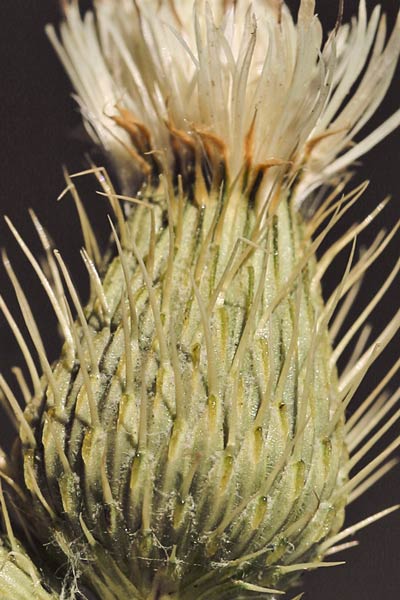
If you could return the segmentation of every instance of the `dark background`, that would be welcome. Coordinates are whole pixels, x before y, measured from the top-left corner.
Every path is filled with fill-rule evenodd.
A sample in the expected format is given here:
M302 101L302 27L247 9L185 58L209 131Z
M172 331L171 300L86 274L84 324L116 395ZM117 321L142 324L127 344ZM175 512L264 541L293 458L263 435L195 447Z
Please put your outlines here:
M53 236L73 274L84 299L87 287L85 274L79 260L79 249L82 243L73 204L69 197L56 204L56 199L63 187L61 165L66 164L71 172L85 168L81 155L91 147L82 141L79 114L72 98L70 85L43 32L44 24L60 20L57 0L0 0L0 180L1 212L9 215L34 250L40 250L26 209L32 207ZM307 600L397 600L400 595L400 511L356 535L361 546L331 559L348 561L347 566L318 572L307 577ZM380 227L390 227L399 217L399 169L400 146L398 131L364 158L357 181L369 178L372 184L347 221L359 219L388 194L393 192L394 200L368 232L362 238L362 243L369 244ZM6 246L31 302L51 358L55 358L59 347L55 324L40 288L3 222L0 222L0 246ZM388 506L400 501L399 469L397 468L348 510L348 522L353 523ZM80 184L80 190L101 242L105 243L109 232L106 220L107 206L95 193L96 186L85 179ZM373 295L382 283L399 252L399 237L371 271L364 286L360 305ZM0 369L10 381L9 368L21 362L17 345L8 330L4 318L0 316ZM392 314L398 304L398 282L370 319L376 336ZM398 339L378 362L355 402L359 401L392 363L393 356L398 356ZM370 126L379 124L399 106L399 70L390 92ZM333 28L337 11L337 1L320 0L316 5L326 28ZM398 0L383 0L382 4L392 25L399 6ZM0 270L0 289L7 301L13 304L13 296L3 270ZM347 0L345 8L346 19L356 12L357 1ZM338 272L330 272L326 286L327 292L332 287ZM399 384L398 378L390 385L394 391ZM376 4L372 1L366 1L370 10ZM291 1L290 6L295 8L299 2ZM397 428L385 441L392 440ZM4 437L1 445L7 445Z

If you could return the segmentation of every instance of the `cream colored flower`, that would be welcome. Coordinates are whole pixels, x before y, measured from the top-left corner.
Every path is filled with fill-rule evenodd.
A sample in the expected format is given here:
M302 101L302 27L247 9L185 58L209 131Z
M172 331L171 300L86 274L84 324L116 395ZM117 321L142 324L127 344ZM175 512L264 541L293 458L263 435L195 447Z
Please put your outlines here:
M60 26L61 43L50 26L48 33L73 82L91 133L117 161L122 181L128 180L131 187L132 174L146 176L160 169L160 152L164 152L171 170L189 178L196 159L205 162L212 176L219 172L221 159L230 182L250 171L255 178L260 171L264 174L260 196L266 197L279 179L296 178L295 201L300 204L314 188L328 182L336 182L346 169L400 124L400 109L374 132L351 143L379 106L391 81L400 51L400 17L387 42L386 20L377 5L368 22L365 0L360 2L358 19L350 24L340 25L324 44L321 24L314 12L315 1L301 1L297 25L285 4L276 1L204 2L100 1L95 2L96 18L89 12L82 21L76 1L66 5L66 21Z
M67 175L67 191L72 193L80 215L85 244L82 255L91 279L91 298L84 308L64 262L33 215L48 261L43 268L10 222L9 226L44 287L66 341L58 363L50 365L27 296L6 256L4 262L35 350L34 358L11 312L1 299L0 306L18 341L30 372L32 393L23 381L27 407L23 413L3 376L0 383L21 427L13 458L4 458L3 475L14 492L17 513L38 545L55 544L59 578L73 570L76 580L104 600L237 600L245 598L275 598L289 590L304 571L337 564L324 558L344 548L342 541L365 525L389 513L392 507L341 532L345 508L395 464L385 460L400 444L399 437L363 465L361 461L399 418L398 393L387 400L379 396L399 366L399 360L346 423L345 413L364 375L398 330L399 311L367 349L364 323L399 272L399 260L384 285L345 333L342 328L365 271L382 253L397 231L381 236L356 260L356 237L386 205L383 201L366 220L348 230L317 260L316 253L326 237L362 193L365 185L342 195L350 165L400 124L400 110L366 138L358 134L380 103L391 80L400 50L399 22L386 42L385 21L377 7L368 22L364 1L352 26L338 25L323 47L323 33L311 0L302 0L296 25L287 7L279 1L178 2L97 0L94 13L81 17L77 2L67 2L59 40L53 28L47 31L73 82L89 132L110 155L125 195L118 195L104 169L92 167L117 221L112 227L115 257L103 259L75 187L76 179ZM337 288L324 303L321 290L324 274L343 250L348 251L347 265ZM335 364L347 345L353 344L353 358L340 375ZM314 191L327 184L333 189L323 202L314 206Z

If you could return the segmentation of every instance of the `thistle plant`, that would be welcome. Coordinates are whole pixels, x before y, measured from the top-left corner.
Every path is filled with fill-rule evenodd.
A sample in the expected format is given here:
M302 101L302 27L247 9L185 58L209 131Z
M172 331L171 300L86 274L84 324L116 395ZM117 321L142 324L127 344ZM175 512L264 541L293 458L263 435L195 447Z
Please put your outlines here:
M365 374L397 333L399 311L367 348L366 321L399 274L398 260L383 286L346 330L348 311L354 306L363 276L394 239L398 225L359 253L356 238L386 206L386 200L317 255L324 243L362 194L366 184L351 188L350 179L356 161L400 125L400 110L363 138L362 129L380 105L391 82L400 51L400 18L390 34L378 6L368 19L364 0L352 25L338 23L325 41L313 0L301 0L296 21L281 0L229 1L95 0L94 11L82 15L77 1L65 1L63 23L46 31L73 84L87 130L106 155L112 174L93 162L78 174L65 173L66 187L61 196L72 195L81 221L84 244L81 254L92 286L88 303L83 304L65 262L34 214L32 218L43 247L44 260L35 257L10 220L8 226L43 286L64 341L58 361L50 363L28 296L5 253L3 258L26 328L25 334L9 306L0 298L0 306L25 359L27 376L18 370L19 398L2 375L0 384L18 433L11 452L1 457L3 531L0 598L135 600L233 600L287 596L305 571L339 564L328 557L350 546L349 535L398 508L390 507L342 531L346 508L396 464L391 456L400 443L396 436L382 451L373 449L399 419L398 393L381 395L399 367L399 359L348 419L347 410ZM94 175L110 208L110 243L106 251L100 249L78 190L80 177ZM336 289L323 301L322 288L326 271L347 251L346 264ZM337 362L351 344L354 350L347 367L339 373Z

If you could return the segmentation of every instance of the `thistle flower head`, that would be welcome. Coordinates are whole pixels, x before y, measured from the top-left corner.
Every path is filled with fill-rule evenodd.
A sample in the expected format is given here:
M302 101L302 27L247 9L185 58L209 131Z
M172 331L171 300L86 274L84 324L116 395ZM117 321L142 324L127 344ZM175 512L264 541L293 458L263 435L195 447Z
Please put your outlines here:
M365 185L341 196L349 166L400 123L400 111L355 145L351 143L378 106L390 82L400 50L399 23L386 41L385 21L377 7L367 23L365 3L361 1L358 22L337 27L322 46L322 31L311 0L302 0L296 25L283 2L156 2L97 0L94 12L81 17L77 2L67 2L59 40L53 28L47 30L74 84L89 131L110 155L126 195L117 194L105 170L91 166L116 218L111 230L116 256L103 261L72 177L66 174L67 186L77 205L86 246L82 254L91 282L91 298L84 308L65 263L33 215L48 260L44 269L10 222L10 228L45 289L66 340L59 361L51 366L26 295L7 257L4 261L41 368L41 376L13 315L1 299L0 305L24 353L32 383L24 413L3 377L0 383L19 424L19 443L7 465L9 484L18 491L20 512L35 517L26 526L41 546L51 540L74 565L82 582L103 600L129 599L225 600L276 596L285 592L305 570L337 564L323 560L337 544L366 523L340 533L346 507L394 464L381 465L399 443L398 438L365 466L357 466L400 415L386 418L398 399L374 402L399 365L399 360L346 424L345 412L366 371L397 332L399 313L388 324L373 347L366 349L361 328L400 270L397 263L383 287L339 341L335 342L365 271L391 241L397 229L377 241L356 260L356 237L385 206L382 202L369 217L345 233L318 261L315 254L328 234L360 196ZM323 275L342 250L348 250L347 266L336 289L324 304L321 291ZM333 192L303 220L300 208L322 184L332 184ZM358 336L352 359L343 374L335 366L343 351Z

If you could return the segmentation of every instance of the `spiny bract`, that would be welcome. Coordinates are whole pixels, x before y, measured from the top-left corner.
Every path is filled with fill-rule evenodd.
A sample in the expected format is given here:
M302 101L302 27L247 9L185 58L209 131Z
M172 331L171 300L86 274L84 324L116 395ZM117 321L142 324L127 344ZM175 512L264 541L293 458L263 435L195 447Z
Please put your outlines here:
M399 271L398 261L384 286L332 349L366 270L391 241L398 227L355 259L355 238L385 206L382 202L369 217L343 235L317 261L315 255L328 234L362 194L364 185L344 195L348 167L400 123L400 111L356 145L349 144L379 105L392 78L400 50L399 20L387 43L385 22L377 6L368 23L364 1L352 26L338 24L321 50L322 30L311 0L302 0L296 25L283 2L160 2L97 0L95 13L81 17L77 2L66 2L60 41L52 27L47 31L77 91L88 130L110 155L124 195L117 194L104 168L91 167L111 205L116 221L111 226L116 256L103 261L72 177L66 174L67 187L78 207L85 243L83 258L91 279L91 300L84 308L64 262L33 215L48 261L42 268L11 223L10 228L46 290L66 340L58 363L50 366L29 302L7 257L4 261L41 367L41 376L15 320L3 300L0 305L22 349L32 382L33 394L20 375L28 406L23 413L4 377L0 383L19 423L19 439L10 458L3 458L3 476L14 492L14 509L39 547L52 542L51 561L66 578L59 588L60 598L73 598L79 581L103 600L230 600L275 596L289 589L304 570L337 564L322 560L343 539L366 523L361 523L340 534L345 507L394 465L383 461L399 444L399 438L359 470L353 469L398 418L398 412L386 420L399 395L383 403L375 400L398 367L399 361L346 424L344 414L364 374L397 331L399 312L387 325L372 348L365 349L362 326ZM342 280L325 304L321 298L321 279L338 254L347 247L348 257ZM353 359L340 377L335 364L345 348L359 334ZM36 571L22 563L27 587L35 584ZM9 547L18 548L4 504ZM329 184L333 190L317 202L315 191ZM38 598L51 598L37 579ZM351 99L343 103L356 83Z

